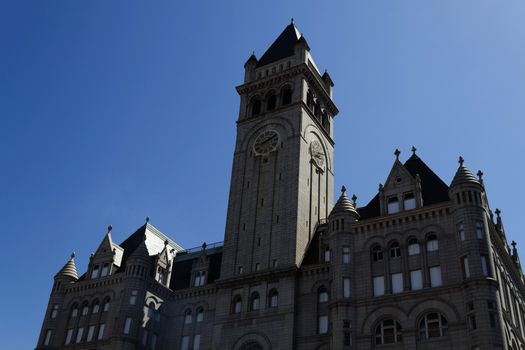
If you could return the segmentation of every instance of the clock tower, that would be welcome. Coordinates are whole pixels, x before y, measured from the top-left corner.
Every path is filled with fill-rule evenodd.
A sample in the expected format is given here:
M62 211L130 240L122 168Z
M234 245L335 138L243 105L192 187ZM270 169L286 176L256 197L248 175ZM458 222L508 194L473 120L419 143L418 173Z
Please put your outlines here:
M227 217L221 275L221 279L271 269L284 269L300 265L304 254L319 221L326 219L333 205L333 117L339 112L332 100L332 80L326 71L321 75L311 55L309 46L292 21L259 60L253 53L245 64L244 83L236 88L241 97Z

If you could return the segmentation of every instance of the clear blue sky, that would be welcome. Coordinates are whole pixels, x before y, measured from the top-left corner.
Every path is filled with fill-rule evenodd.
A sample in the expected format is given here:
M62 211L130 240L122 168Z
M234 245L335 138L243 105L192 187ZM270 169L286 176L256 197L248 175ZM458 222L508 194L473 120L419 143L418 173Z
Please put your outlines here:
M523 213L525 158L525 3L521 1L452 0L418 1L322 1L249 1L88 1L1 1L0 6L0 165L1 274L5 279L0 292L3 305L0 320L0 347L6 349L29 349L34 348L54 275L75 249L78 267L83 273L90 253L96 249L109 223L113 224L115 241L120 242L150 216L153 224L185 247L222 240L239 99L234 87L242 82L244 62L254 50L259 57L294 16L297 26L307 39L320 70L328 69L335 83L334 97L340 111L335 123L336 159L336 189L344 183L363 205L376 194L378 183L384 182L394 159L394 148L402 150L401 159L407 159L411 145L417 146L419 155L445 182L450 183L462 154L472 171L483 170L492 208L500 207L509 237L525 247L520 217Z

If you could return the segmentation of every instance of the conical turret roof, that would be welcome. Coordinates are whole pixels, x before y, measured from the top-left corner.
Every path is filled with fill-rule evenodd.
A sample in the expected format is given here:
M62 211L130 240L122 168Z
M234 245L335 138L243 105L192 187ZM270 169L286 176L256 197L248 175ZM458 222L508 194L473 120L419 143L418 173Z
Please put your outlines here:
M72 253L70 258L68 261L56 275L55 277L68 277L72 278L76 280L78 279L78 276L76 267L74 259L76 253Z
M354 205L351 200L347 197L346 193L346 189L343 185L341 193L342 192L339 198L331 212L331 214L348 212L353 214L358 215L358 214Z
M133 259L142 260L146 262L150 262L150 256L146 243L146 235L143 235L143 239L142 241L133 252L130 256L130 259Z
M451 186L451 187L457 185L465 183L469 183L480 184L478 180L472 173L464 164L464 160L461 156L459 160L460 165L452 181Z
M258 62L257 67L260 67L280 60L287 57L294 55L294 47L295 45L301 37L301 35L293 22L288 25L274 42L262 56Z

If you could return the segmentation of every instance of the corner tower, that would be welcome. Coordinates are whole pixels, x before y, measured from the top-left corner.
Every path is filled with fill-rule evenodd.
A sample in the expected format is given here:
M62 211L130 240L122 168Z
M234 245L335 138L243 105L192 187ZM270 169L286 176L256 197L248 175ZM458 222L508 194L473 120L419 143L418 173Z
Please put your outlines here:
M332 100L332 81L327 72L321 75L312 58L308 44L292 21L259 60L253 53L245 64L245 74L244 83L236 88L241 97L227 217L221 277L226 278L269 268L298 266L301 262L307 245L319 221L326 219L333 205L333 117L339 112Z

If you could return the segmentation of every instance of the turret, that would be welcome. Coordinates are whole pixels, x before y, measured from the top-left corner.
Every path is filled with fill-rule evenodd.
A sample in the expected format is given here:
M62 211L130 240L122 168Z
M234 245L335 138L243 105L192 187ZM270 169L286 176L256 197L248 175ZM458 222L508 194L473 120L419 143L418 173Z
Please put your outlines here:
M145 278L151 275L152 269L152 261L146 243L147 237L144 233L143 240L131 254L126 262L126 275L138 277Z
M359 219L359 215L356 209L356 202L357 198L355 195L352 197L352 201L347 197L346 192L346 187L342 186L341 190L341 194L339 198L331 212L329 216L329 224L330 232L347 231L351 223L356 221ZM345 224L347 225L345 229Z
M258 61L256 57L255 52L253 52L244 65L245 70L245 74L244 81L246 83L251 81L255 79L255 69L257 66Z
M483 206L484 203L483 196L484 189L482 184L464 164L464 160L463 157L459 157L459 166L453 179L450 186L450 190L449 194L453 202L458 206L469 206L474 205L479 206ZM478 174L482 174L480 171Z

